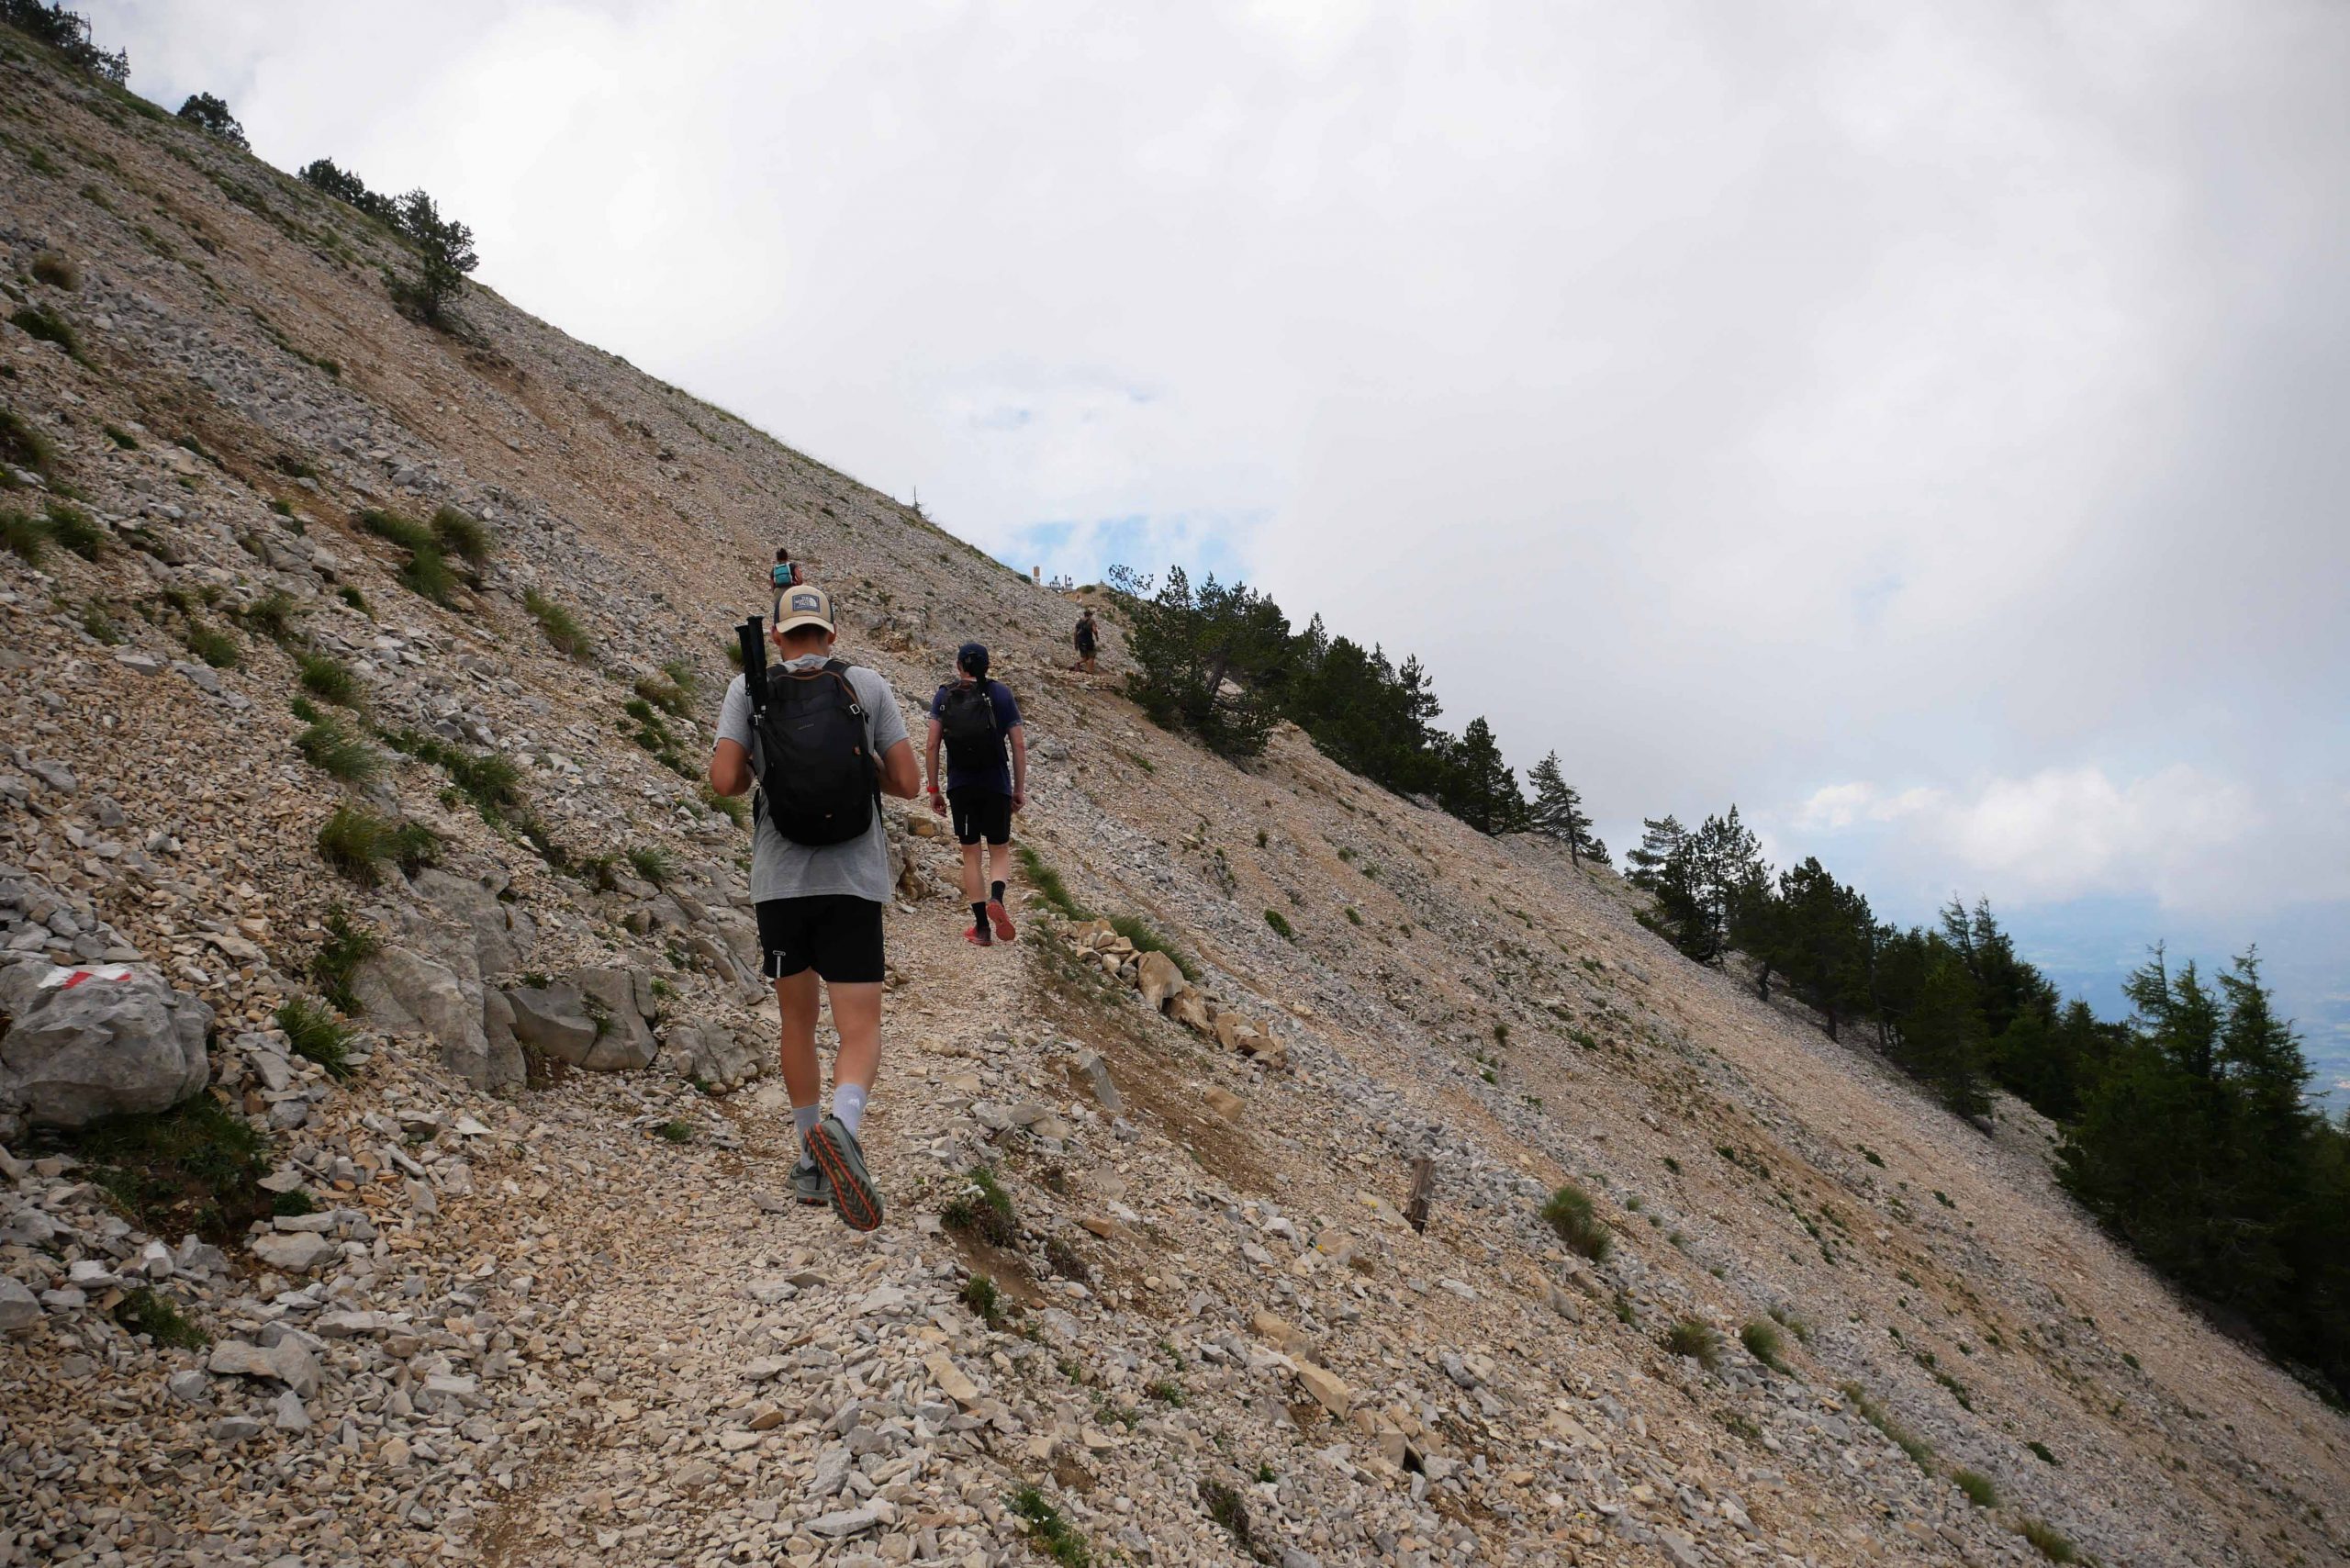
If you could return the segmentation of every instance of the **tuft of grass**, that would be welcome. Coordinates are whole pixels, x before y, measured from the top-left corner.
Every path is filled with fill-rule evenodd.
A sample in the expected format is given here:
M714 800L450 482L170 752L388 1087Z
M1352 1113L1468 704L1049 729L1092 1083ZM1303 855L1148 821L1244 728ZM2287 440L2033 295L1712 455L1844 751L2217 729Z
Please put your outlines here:
M591 644L587 633L568 610L533 589L527 589L524 599L525 609L537 622L551 645L565 655L586 663L591 656Z
M48 476L55 461L54 449L47 438L20 416L4 407L0 407L0 466L26 469Z
M349 1078L352 1069L347 1058L350 1036L349 1032L329 1009L303 999L293 999L281 1005L274 1014L274 1022L286 1035L293 1052L322 1068L333 1078Z
M281 1217L297 1217L318 1212L318 1204L307 1189L297 1187L276 1194L271 1205L272 1215Z
M1259 1547L1252 1538L1252 1528L1245 1500L1237 1491L1219 1481L1210 1480L1200 1484L1199 1495L1210 1518L1227 1532L1245 1555L1253 1560L1258 1556Z
M1989 1477L1971 1469L1962 1468L1953 1472L1951 1479L1975 1506L1988 1508L1997 1507L2000 1502L1996 1484Z
M409 551L437 548L431 529L393 512L373 508L363 510L358 518L361 527L367 532Z
M241 618L246 625L282 645L289 642L294 635L297 622L303 612L303 607L283 589L273 589L243 610Z
M1279 910L1268 909L1263 913L1266 923L1274 932L1287 941L1294 942L1298 939L1292 925Z
M688 689L666 679L657 680L651 678L641 678L633 683L632 689L639 700L675 717L686 718L691 715L691 699Z
M635 846L627 851L627 861L643 880L661 889L676 876L676 867L670 857L657 846Z
M1354 906L1349 905L1343 908L1343 913L1346 919L1352 924L1359 927L1365 924L1363 916Z
M118 645L129 640L128 634L115 625L103 604L94 599L84 607L82 623L84 632L103 644L110 646Z
M1042 859L1033 847L1023 844L1015 850L1023 870L1031 886L1043 896L1048 906L1072 921L1089 918L1087 913L1076 903L1057 870Z
M1675 1321L1667 1331L1663 1342L1665 1348L1674 1355L1695 1360L1708 1371L1716 1370L1720 1363L1722 1348L1721 1337L1711 1326L1697 1318L1684 1317Z
M42 283L72 292L79 290L82 286L82 277L79 268L70 258L52 251L45 251L35 255L30 267L31 275Z
M85 511L62 501L50 500L44 507L50 537L53 542L86 560L95 562L107 542L105 532Z
M979 1165L966 1172L969 1189L941 1209L941 1220L947 1227L967 1233L997 1247L1009 1246L1017 1239L1017 1218L1013 1201L990 1166Z
M240 662L241 647L234 634L191 619L185 632L184 640L186 646L207 665L216 668L234 668Z
M444 608L453 608L457 578L437 549L415 551L397 575L400 584L420 596Z
M1009 1500L1013 1512L1024 1521L1040 1551L1065 1568L1090 1568L1092 1559L1087 1541L1032 1484L1014 1493Z
M1768 1310L1771 1318L1792 1333L1799 1342L1808 1345L1812 1338L1812 1329L1807 1321L1784 1305L1774 1305Z
M1182 1407L1186 1403L1184 1394L1181 1385L1170 1379L1163 1378L1152 1381L1145 1390L1147 1396L1171 1407Z
M1774 1371L1785 1374L1789 1370L1785 1362L1784 1342L1777 1326L1768 1320L1758 1319L1748 1322L1740 1330L1740 1342L1754 1359Z
M1554 1192L1541 1211L1541 1217L1572 1250L1595 1262L1606 1260L1612 1247L1612 1234L1597 1215L1591 1196L1574 1183L1565 1183Z
M338 779L356 783L374 778L380 769L382 758L371 745L341 729L333 720L321 718L303 730L296 738L295 746L307 762Z
M338 807L320 830L316 843L330 868L364 888L374 888L381 882L383 866L389 862L408 874L436 862L442 845L438 835L421 824L386 818L346 803Z
M1856 1383L1848 1383L1841 1385L1841 1391L1860 1415L1905 1452L1922 1469L1930 1470L1933 1454L1931 1446L1880 1406Z
M119 450L133 451L140 449L139 442L127 431L111 424L107 424L103 427L104 435Z
M2019 1533L2049 1562L2063 1564L2076 1561L2077 1551L2069 1539L2044 1521L2034 1518L2025 1518L2018 1527Z
M360 1009L350 985L357 969L380 950L380 940L370 931L354 924L340 905L330 906L322 923L327 935L309 967L309 974L328 1001L346 1014L356 1014Z
M246 1225L268 1212L270 1195L257 1184L270 1170L267 1141L260 1131L207 1094L198 1094L165 1112L101 1118L72 1132L44 1133L43 1137L81 1159L86 1174L140 1227L156 1236L194 1230L216 1240L241 1232Z
M0 510L0 544L30 566L37 566L42 558L51 539L51 528L47 519L12 509Z
M173 1300L147 1286L137 1286L129 1291L114 1310L115 1320L129 1333L146 1336L159 1346L195 1350L210 1344L209 1337L182 1315Z
M362 705L362 688L355 671L341 660L330 655L314 651L297 654L299 684L304 690L337 705L354 709Z
M704 806L725 816L738 827L749 826L748 804L739 796L722 796L711 788L706 780L699 786L699 797Z
M658 1136L669 1143L680 1145L691 1143L695 1137L695 1131L691 1125L684 1121L672 1119L660 1124L655 1130Z
M345 584L337 588L337 596L347 606L364 615L368 615L372 620L372 613L363 593L354 586Z
M959 1295L964 1305L991 1328L1001 1325L1004 1316L1000 1291L990 1275L975 1271L966 1282Z
M455 555L476 566L486 564L491 552L491 541L487 530L480 521L455 507L444 505L437 510L430 524L431 537L436 548L444 554Z
M1198 980L1198 972L1192 961L1140 918L1133 915L1114 915L1110 917L1111 926L1140 952L1158 951L1169 958L1187 980Z
M87 360L71 323L46 304L20 308L9 319L12 323L34 338L53 343L62 348L75 361L85 364Z
M2024 1446L2041 1462L2054 1467L2061 1467L2060 1462L2045 1444L2038 1440L2029 1440Z

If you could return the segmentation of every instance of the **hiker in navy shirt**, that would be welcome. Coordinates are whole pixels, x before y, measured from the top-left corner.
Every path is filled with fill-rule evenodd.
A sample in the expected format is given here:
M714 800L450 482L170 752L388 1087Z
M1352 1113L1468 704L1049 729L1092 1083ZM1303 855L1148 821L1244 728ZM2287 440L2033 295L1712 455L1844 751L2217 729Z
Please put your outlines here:
M981 947L1016 935L1003 899L1010 856L1011 816L1024 805L1026 747L1019 706L1010 688L988 678L990 652L979 643L966 643L957 653L955 680L939 687L931 705L926 750L929 801L933 812L951 815L955 834L963 847L964 890L974 918L965 938ZM942 739L947 751L943 791L939 764ZM982 897L982 839L985 843L987 888Z

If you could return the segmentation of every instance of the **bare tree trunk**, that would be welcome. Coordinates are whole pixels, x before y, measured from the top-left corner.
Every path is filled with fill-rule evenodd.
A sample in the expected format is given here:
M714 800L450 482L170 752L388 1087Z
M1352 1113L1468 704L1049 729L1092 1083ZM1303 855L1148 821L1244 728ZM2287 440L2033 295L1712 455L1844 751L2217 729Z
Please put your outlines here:
M1413 1180L1406 1205L1406 1218L1416 1232L1425 1232L1433 1191L1435 1170L1432 1157L1423 1156L1415 1161Z

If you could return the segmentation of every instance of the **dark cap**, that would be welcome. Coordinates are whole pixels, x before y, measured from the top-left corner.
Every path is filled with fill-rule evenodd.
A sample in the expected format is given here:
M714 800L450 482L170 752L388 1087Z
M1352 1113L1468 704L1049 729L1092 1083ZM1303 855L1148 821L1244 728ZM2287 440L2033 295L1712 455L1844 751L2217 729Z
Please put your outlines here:
M987 647L977 642L967 642L957 650L957 666L977 678L986 677L991 659Z

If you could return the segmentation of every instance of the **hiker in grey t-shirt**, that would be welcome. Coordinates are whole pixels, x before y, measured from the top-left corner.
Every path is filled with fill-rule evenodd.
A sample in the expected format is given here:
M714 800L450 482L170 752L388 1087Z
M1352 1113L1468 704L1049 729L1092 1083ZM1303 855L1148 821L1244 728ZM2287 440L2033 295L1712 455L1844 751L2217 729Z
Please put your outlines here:
M751 885L767 977L773 981L781 1017L780 1062L803 1152L791 1180L802 1203L831 1203L850 1226L865 1231L879 1225L882 1206L865 1166L858 1137L878 1068L884 958L881 918L890 890L885 825L877 801L867 830L846 842L809 846L786 838L765 810L756 813ZM823 590L801 584L784 590L773 639L785 670L825 680L845 679L862 714L867 756L876 759L875 780L879 791L911 801L919 792L920 772L901 714L888 681L872 670L852 665L821 676L834 642L832 606ZM754 784L752 709L744 678L737 676L725 695L708 778L720 795L740 795ZM832 1114L821 1114L822 1075L814 1043L821 980L829 996L838 1036Z

